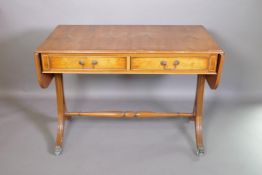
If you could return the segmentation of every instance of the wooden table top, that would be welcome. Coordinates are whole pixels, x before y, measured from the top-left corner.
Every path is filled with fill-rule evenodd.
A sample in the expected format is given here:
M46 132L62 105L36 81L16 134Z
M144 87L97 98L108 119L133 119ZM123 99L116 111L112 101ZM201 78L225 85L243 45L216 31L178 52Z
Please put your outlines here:
M40 46L37 50L38 53L221 53L223 52L212 38L204 27L199 25L125 25L59 25Z

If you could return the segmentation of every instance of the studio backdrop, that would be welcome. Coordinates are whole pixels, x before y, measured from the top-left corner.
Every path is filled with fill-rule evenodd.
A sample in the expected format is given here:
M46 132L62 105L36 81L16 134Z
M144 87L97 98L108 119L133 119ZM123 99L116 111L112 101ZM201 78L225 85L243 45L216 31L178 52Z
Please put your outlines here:
M261 9L262 1L258 0L234 0L230 1L226 0L217 0L213 1L201 0L196 1L194 0L124 0L70 0L66 1L60 0L31 0L23 1L15 0L11 1L7 0L0 0L0 96L50 96L54 94L54 85L47 90L42 91L38 85L36 77L33 56L33 52L36 48L58 24L144 24L142 25L151 24L200 24L205 26L225 52L225 64L221 84L218 90L214 94L208 89L206 98L220 97L224 99L244 98L257 99L262 98L262 68L261 70L262 60L259 53L262 49L262 22L261 24L262 13ZM123 97L132 98L136 97L177 98L186 96L190 97L194 95L195 82L196 76L162 75L140 75L136 76L126 75L109 75L105 76L97 75L69 75L65 77L65 84L67 96L83 96L95 98L100 98Z

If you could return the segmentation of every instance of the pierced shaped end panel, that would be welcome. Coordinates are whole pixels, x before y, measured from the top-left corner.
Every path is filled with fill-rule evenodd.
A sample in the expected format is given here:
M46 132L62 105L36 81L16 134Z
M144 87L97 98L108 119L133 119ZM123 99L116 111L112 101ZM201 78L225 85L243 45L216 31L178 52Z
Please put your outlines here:
M38 53L34 53L34 57L36 69L37 77L39 85L43 88L47 88L51 82L54 76L53 74L46 74L42 73L41 61L40 54Z
M224 61L224 54L222 53L223 54L218 54L217 68L216 72L218 73L215 75L206 75L206 79L208 83L210 88L212 89L216 89L218 86L220 82L221 78L222 72Z

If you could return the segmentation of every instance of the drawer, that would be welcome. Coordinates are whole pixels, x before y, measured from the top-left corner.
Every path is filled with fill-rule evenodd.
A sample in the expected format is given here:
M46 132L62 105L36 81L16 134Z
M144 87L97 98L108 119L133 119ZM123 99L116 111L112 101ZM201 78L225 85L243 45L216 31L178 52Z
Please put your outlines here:
M215 72L216 68L216 61L217 63L216 57L184 57L180 56L182 57L152 57L148 58L142 57L135 57L131 58L131 70L145 70L172 71L189 71L187 72L194 71L202 71L203 73L208 72Z
M59 71L63 70L67 71L74 70L83 70L87 71L102 70L122 70L126 69L126 57L120 57L100 56L82 56L76 55L78 56L70 55L66 56L62 55L42 55L42 65L43 71Z

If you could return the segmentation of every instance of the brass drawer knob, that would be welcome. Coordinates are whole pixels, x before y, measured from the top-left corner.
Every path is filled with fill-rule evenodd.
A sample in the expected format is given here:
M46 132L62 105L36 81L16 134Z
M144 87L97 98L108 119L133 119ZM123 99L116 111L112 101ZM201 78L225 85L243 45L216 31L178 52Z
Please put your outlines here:
M167 61L162 61L159 63L163 66L166 66L167 65Z
M173 63L174 66L176 66L180 64L180 61L179 60L175 60Z
M85 61L83 60L79 60L79 64L82 65L86 64L85 63Z
M91 61L92 65L94 65L98 64L97 60L93 60Z

